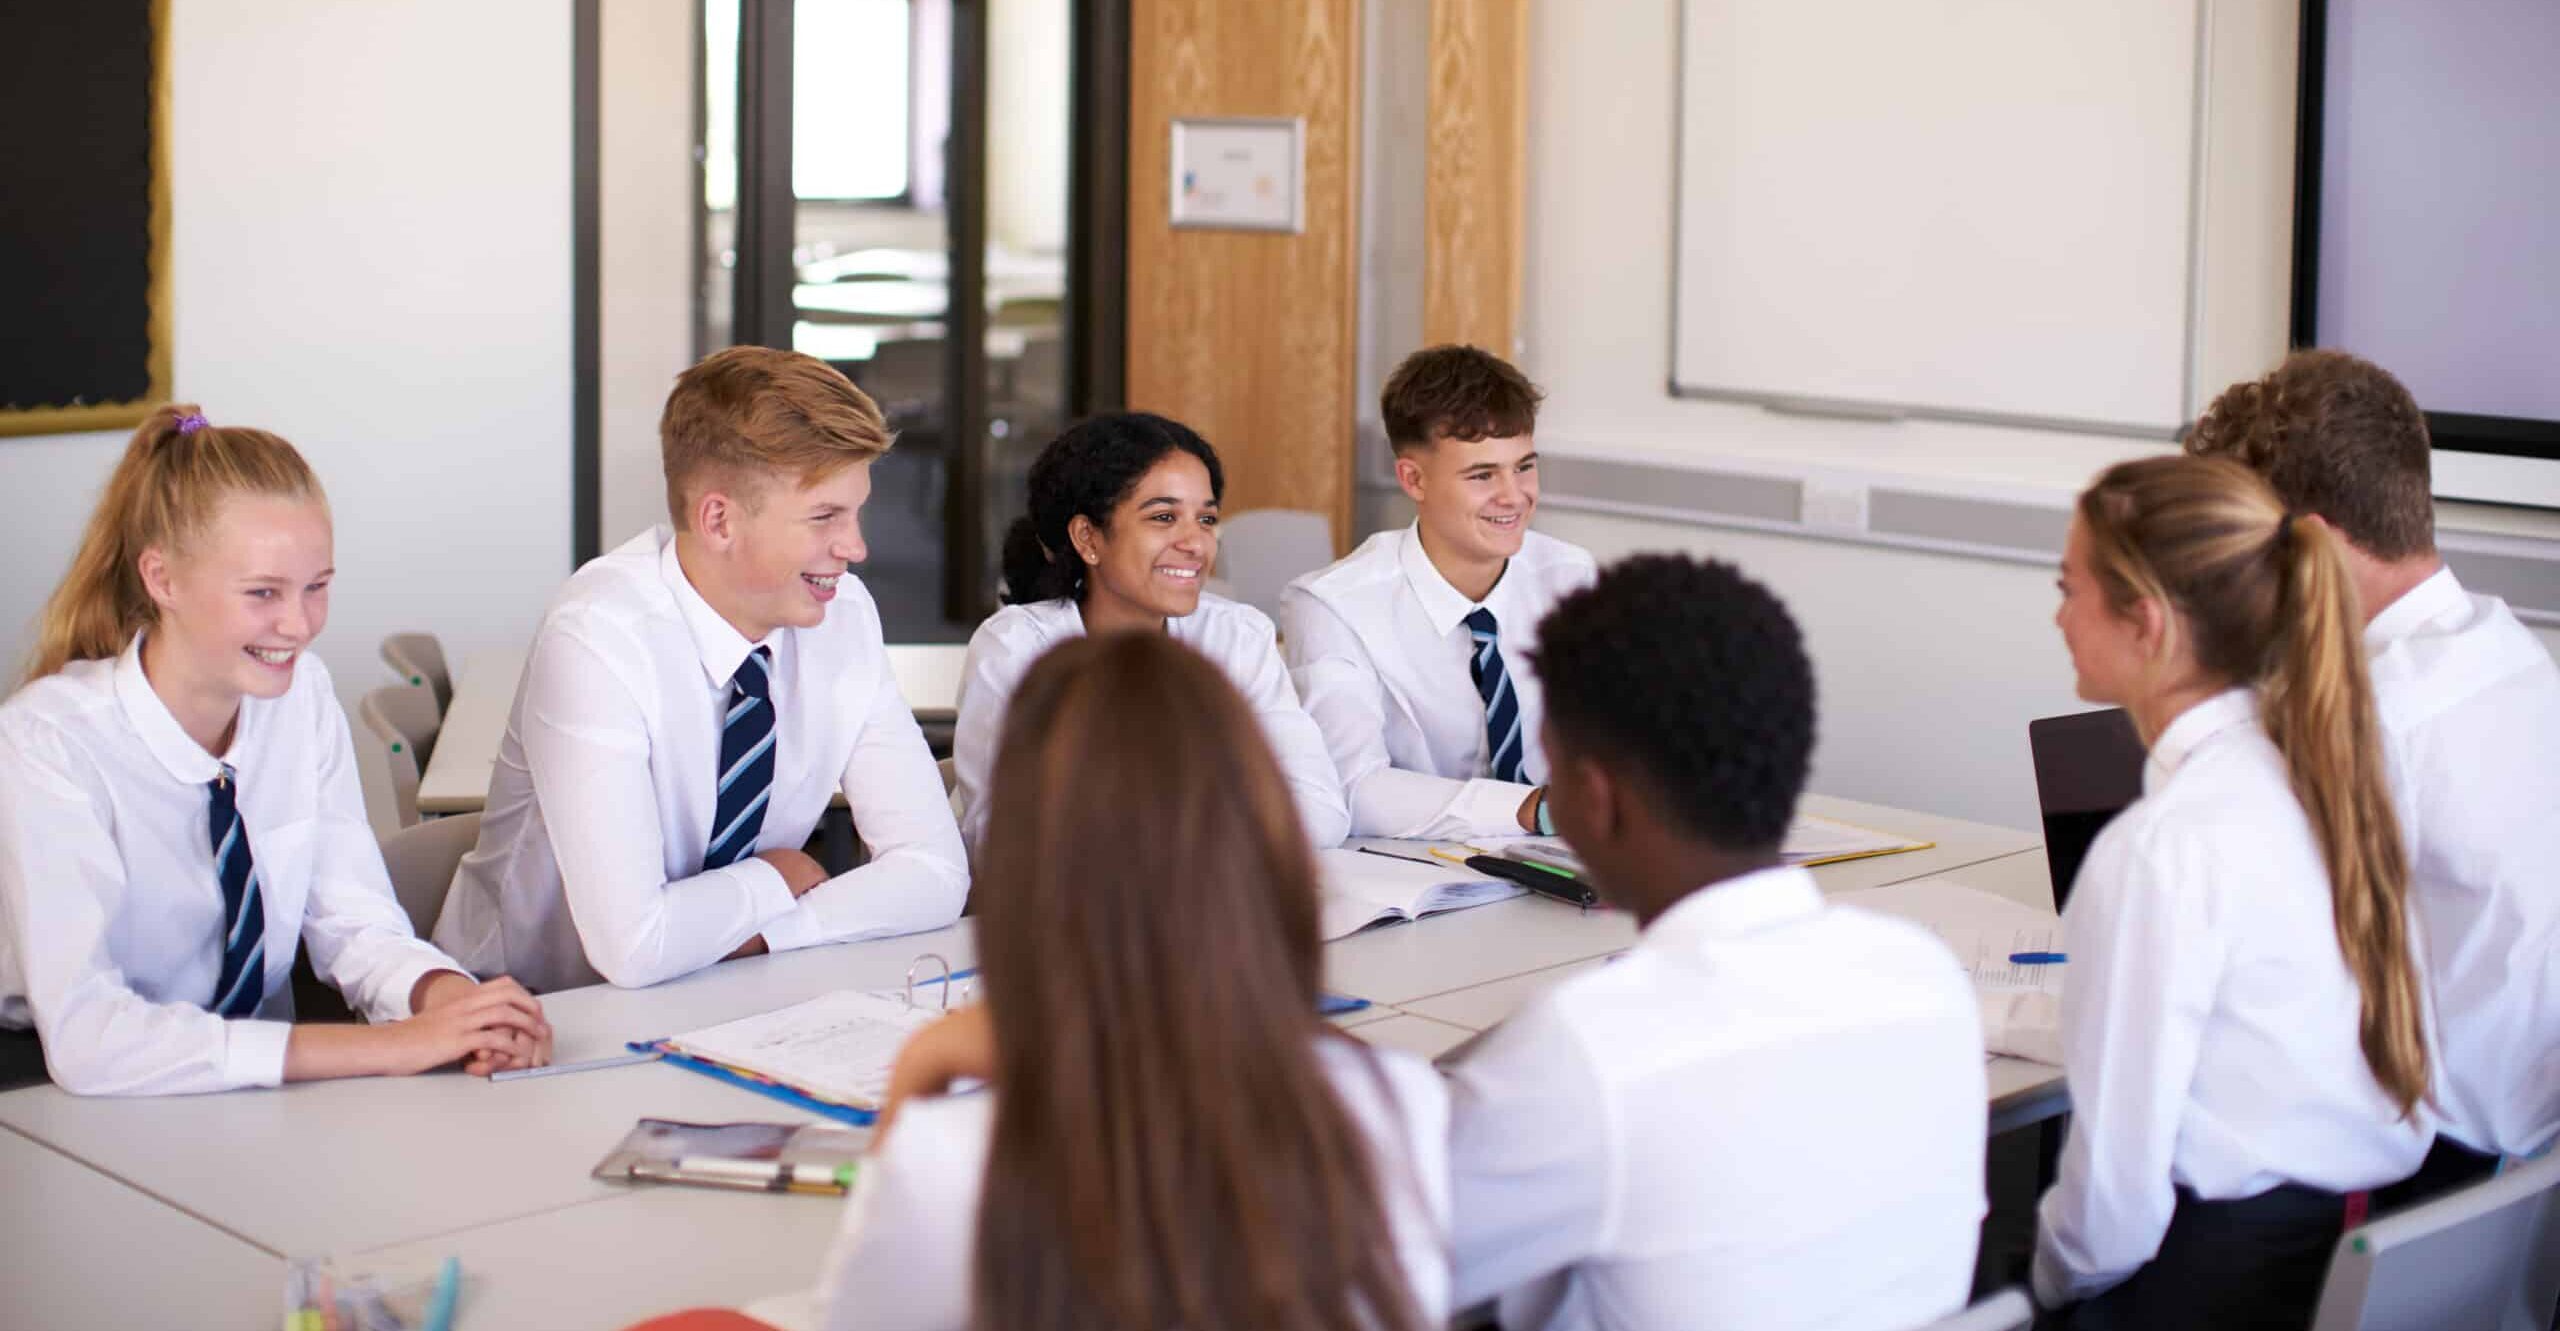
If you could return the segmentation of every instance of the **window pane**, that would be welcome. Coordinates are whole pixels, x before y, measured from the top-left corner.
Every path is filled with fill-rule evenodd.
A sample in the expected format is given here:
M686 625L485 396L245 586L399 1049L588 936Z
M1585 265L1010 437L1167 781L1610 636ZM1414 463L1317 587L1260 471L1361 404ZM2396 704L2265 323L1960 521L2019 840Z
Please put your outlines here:
M794 0L793 179L795 193L802 199L877 199L903 196L908 189L909 47L909 0Z

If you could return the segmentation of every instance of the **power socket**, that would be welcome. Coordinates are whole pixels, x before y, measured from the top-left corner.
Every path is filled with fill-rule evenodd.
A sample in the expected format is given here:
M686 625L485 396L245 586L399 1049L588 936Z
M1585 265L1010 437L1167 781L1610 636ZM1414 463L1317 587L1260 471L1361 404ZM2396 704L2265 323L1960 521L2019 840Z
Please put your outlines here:
M1864 532L1868 526L1869 494L1867 486L1857 482L1815 475L1806 477L1801 486L1799 520L1806 527L1825 531Z

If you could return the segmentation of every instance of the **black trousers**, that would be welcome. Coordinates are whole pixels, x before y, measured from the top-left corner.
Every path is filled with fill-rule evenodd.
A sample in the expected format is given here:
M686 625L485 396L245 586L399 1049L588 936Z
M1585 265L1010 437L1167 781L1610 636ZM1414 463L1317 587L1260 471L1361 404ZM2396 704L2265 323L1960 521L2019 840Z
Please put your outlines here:
M0 1091L44 1083L49 1079L39 1039L33 1030L0 1029Z
M2373 1211L2378 1214L2414 1206L2496 1174L2501 1159L2497 1155L2478 1152L2440 1135L2419 1170L2408 1179L2373 1192Z
M2260 1196L2232 1201L2203 1201L2180 1186L2175 1212L2156 1257L2125 1282L2068 1310L2050 1324L2083 1331L2299 1331L2310 1326L2332 1253L2345 1225L2347 1199L2344 1195L2287 1184Z

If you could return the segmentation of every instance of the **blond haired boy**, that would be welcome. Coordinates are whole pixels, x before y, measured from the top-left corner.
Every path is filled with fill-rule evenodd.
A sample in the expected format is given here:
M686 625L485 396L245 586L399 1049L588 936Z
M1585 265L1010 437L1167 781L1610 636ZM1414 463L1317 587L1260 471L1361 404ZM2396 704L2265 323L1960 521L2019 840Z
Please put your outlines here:
M847 567L865 557L857 515L870 490L870 463L891 446L877 407L842 376L808 355L743 346L716 353L678 378L660 427L673 529L652 530L580 568L557 595L538 632L499 753L479 842L460 868L433 936L466 964L514 974L539 991L592 983L651 985L739 955L938 928L957 918L968 891L964 852L932 758L890 671L876 607ZM869 853L865 864L832 878L802 849L836 789L843 790Z

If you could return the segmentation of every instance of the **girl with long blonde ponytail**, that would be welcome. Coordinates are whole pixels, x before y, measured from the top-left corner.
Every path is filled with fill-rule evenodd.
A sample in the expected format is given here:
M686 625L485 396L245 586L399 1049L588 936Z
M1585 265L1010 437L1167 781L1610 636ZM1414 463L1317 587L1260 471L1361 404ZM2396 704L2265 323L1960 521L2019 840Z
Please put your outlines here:
M2061 1033L2075 1116L2056 1184L2043 1201L2035 1273L2037 1299L2078 1327L2307 1327L2331 1249L2370 1191L2415 1172L2429 1145L2429 1052L2407 901L2409 871L2384 772L2354 588L2337 539L2319 521L2288 512L2260 477L2225 459L2165 456L2111 467L2079 499L2062 569L2060 626L2085 700L2123 705L2152 752L2143 796L2101 833L2073 886L2063 925L2070 949Z
M511 980L480 984L416 935L394 896L363 808L349 732L326 669L306 651L327 620L334 537L317 479L293 447L267 431L213 426L195 406L170 406L142 425L109 478L69 572L45 609L26 684L0 705L0 1079L44 1076L79 1094L188 1093L329 1077L421 1071L459 1061L478 1073L548 1061L550 1035L538 1001ZM296 1024L290 979L299 947L307 941L313 968L373 1024Z

